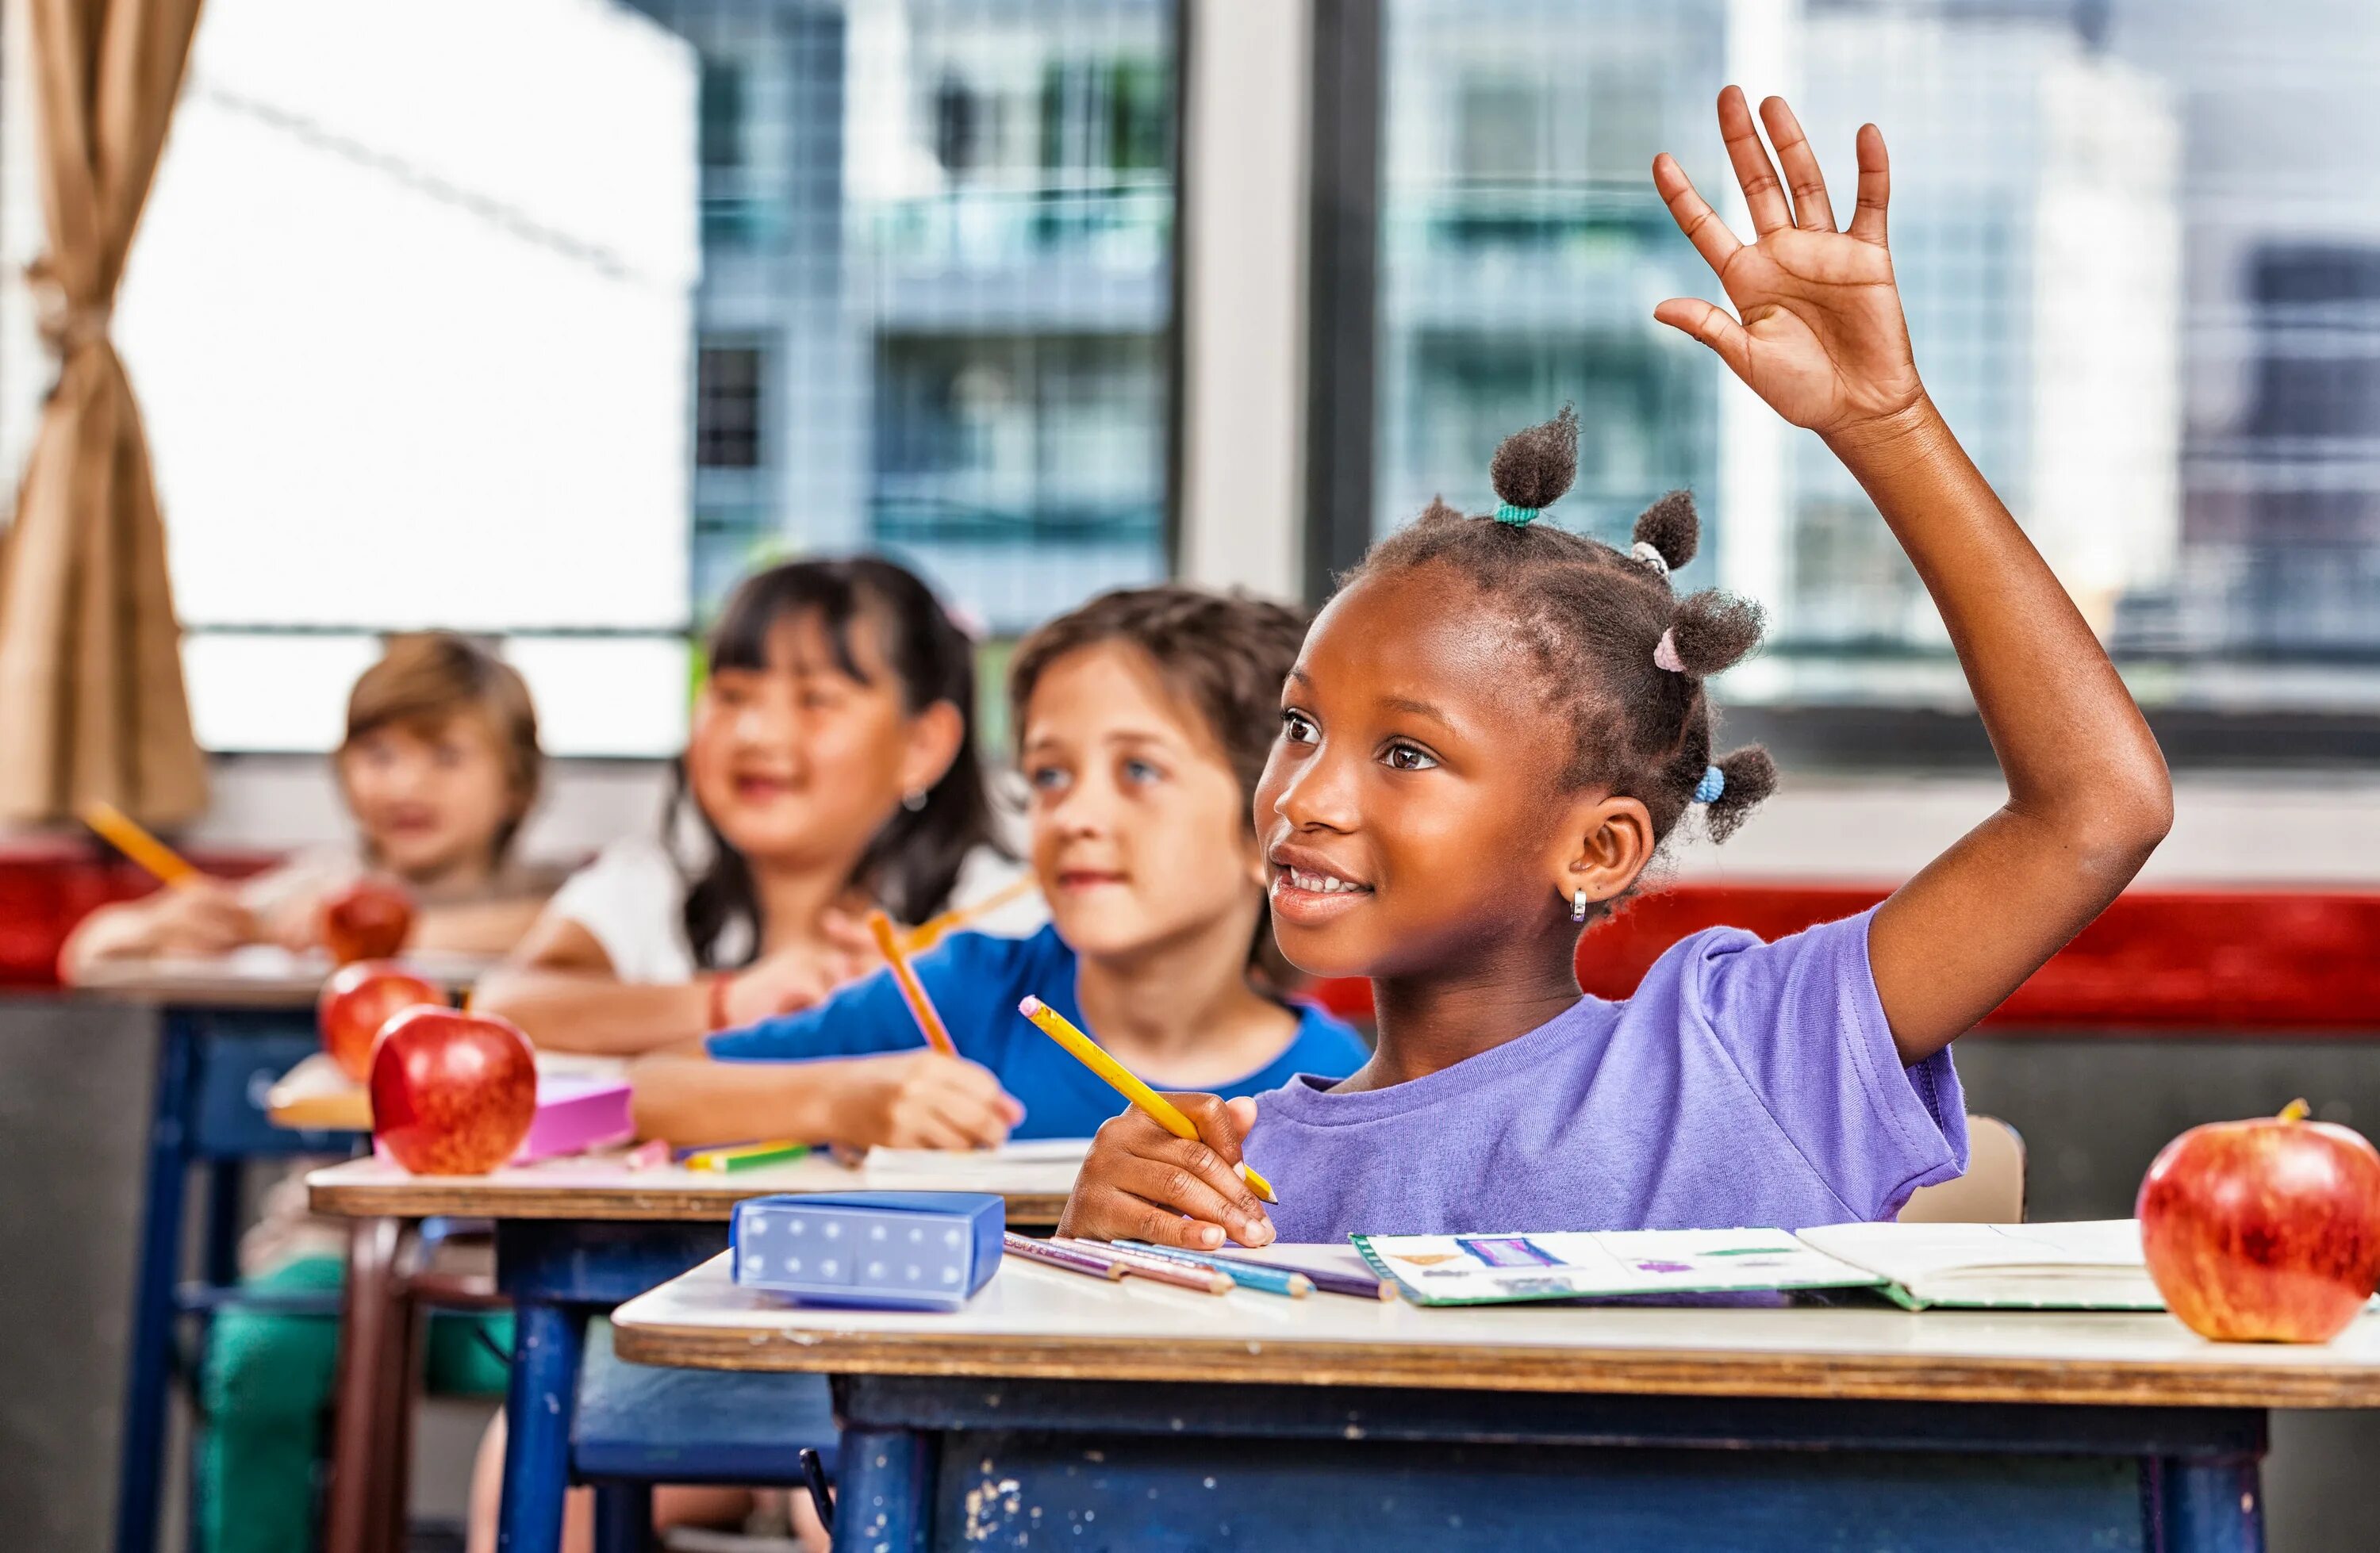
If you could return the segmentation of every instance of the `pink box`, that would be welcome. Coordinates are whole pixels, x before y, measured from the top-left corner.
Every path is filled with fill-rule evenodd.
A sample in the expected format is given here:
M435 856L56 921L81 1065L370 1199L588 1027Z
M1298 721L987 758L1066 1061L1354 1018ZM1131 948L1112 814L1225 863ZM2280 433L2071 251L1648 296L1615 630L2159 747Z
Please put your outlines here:
M630 1086L625 1080L580 1075L540 1074L537 1110L530 1131L511 1163L525 1164L545 1159L623 1145L634 1140Z

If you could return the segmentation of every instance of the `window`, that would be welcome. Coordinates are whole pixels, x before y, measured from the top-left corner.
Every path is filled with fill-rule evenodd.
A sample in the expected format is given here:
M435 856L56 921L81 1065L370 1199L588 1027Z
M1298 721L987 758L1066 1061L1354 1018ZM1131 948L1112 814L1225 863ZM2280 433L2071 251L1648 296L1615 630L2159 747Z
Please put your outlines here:
M1706 517L1706 579L1757 596L1772 612L1771 651L1730 680L1730 695L1786 704L1876 697L1933 702L1962 693L1937 613L1872 506L1813 438L1779 425L1706 354L1649 321L1661 297L1720 294L1653 196L1645 169L1657 151L1672 151L1706 193L1733 192L1710 107L1719 85L1748 69L1788 68L1742 84L1791 96L1848 209L1855 126L1877 121L1894 151L1893 248L1921 369L1957 431L2152 704L2371 710L2380 696L2380 218L2362 193L2366 156L2336 132L2380 86L2380 13L2293 0L2245 8L2218 0L2087 6L1826 0L1774 8L1706 0L1387 0L1384 18L1376 528L1396 527L1439 491L1475 512L1492 507L1484 468L1498 435L1573 399L1585 423L1578 493L1554 511L1562 522L1615 540L1638 506L1670 484L1694 486Z
M438 625L498 637L537 694L548 748L563 754L662 755L680 747L686 710L691 289L697 274L695 58L685 43L635 13L565 0L524 0L472 18L468 44L397 0L339 6L335 23L305 0L225 0L199 30L188 82L130 259L115 330L143 413L164 510L195 723L210 749L320 750L337 739L347 685L385 631Z
M759 465L763 399L761 351L752 346L705 346L698 351L697 378L696 453L698 466L713 468L751 468Z
M735 81L738 165L707 164L698 378L694 570L702 609L755 557L878 548L916 567L997 633L1016 633L1092 591L1164 576L1174 120L1172 7L1160 0L1083 0L1029 7L987 0L639 0L701 54L706 81ZM729 116L723 83L705 95L705 123Z

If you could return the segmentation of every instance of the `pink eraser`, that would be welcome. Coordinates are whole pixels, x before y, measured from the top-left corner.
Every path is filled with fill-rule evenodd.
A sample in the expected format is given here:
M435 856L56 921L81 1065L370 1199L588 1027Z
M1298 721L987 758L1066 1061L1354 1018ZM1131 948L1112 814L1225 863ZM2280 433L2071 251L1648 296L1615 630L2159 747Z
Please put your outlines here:
M1019 1003L1019 1013L1029 1018L1045 1008L1045 1004L1036 996L1028 994Z
M517 1164L622 1145L634 1140L630 1086L625 1080L577 1075L539 1075L537 1110L528 1134L511 1162Z

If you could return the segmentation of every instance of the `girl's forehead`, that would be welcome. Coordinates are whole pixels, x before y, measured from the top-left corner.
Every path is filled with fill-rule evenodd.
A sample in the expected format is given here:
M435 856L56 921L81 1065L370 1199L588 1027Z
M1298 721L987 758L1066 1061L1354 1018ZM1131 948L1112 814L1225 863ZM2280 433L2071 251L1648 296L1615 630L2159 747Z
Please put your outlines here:
M770 626L762 642L762 669L803 678L828 675L871 684L882 679L885 661L876 625L865 611L854 616L838 639L820 610L805 609L780 615Z
M1426 703L1453 721L1486 722L1508 719L1523 708L1542 709L1543 698L1535 693L1541 672L1535 646L1509 617L1470 582L1435 568L1415 568L1360 579L1328 604L1310 632L1299 662L1299 678L1320 695L1382 703Z

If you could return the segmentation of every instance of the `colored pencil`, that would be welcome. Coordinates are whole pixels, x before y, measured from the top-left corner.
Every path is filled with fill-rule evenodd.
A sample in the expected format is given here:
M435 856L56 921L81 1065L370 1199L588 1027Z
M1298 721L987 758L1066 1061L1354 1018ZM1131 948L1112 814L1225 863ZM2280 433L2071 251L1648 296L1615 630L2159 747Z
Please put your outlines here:
M1003 1254L1021 1256L1048 1266L1108 1280L1121 1279L1125 1270L1120 1262L1112 1258L1096 1256L1020 1235L1013 1231L1003 1233Z
M1400 1297L1395 1282L1366 1274L1268 1261L1260 1262L1207 1253L1191 1252L1129 1240L1115 1243L1127 1248L1147 1250L1171 1257L1213 1264L1228 1271L1235 1267L1296 1273L1319 1292L1383 1302Z
M977 902L944 912L908 931L903 944L909 954L924 953L949 934L1038 891L1038 882L1029 873Z
M1182 1112L1105 1052L1089 1037L1037 997L1027 995L1018 1005L1023 1014L1131 1102L1179 1138L1196 1140L1197 1129ZM1237 1167L1242 1177L1265 1203L1278 1202L1277 1195L1263 1176L1244 1161Z
M1254 1291L1300 1299L1316 1289L1313 1280L1300 1270L1220 1257L1134 1241L1113 1243L1119 1249L1186 1266L1211 1269L1226 1275L1235 1285Z
M900 989L911 1014L930 1047L944 1055L955 1057L958 1052L937 1010L905 958L897 935L888 916L880 910L871 910L868 915L868 926Z
M79 812L85 824L112 844L128 858L170 888L181 888L200 879L201 871L108 802L96 799L86 802Z
M724 1173L798 1159L808 1153L808 1145L780 1140L701 1149L689 1154L684 1162L687 1170Z
M1235 1280L1220 1270L1174 1262L1166 1258L1126 1250L1110 1244L1060 1239L1052 1242L1064 1249L1086 1255L1104 1256L1119 1264L1126 1277L1144 1277L1151 1280L1214 1294L1229 1293L1235 1286Z

